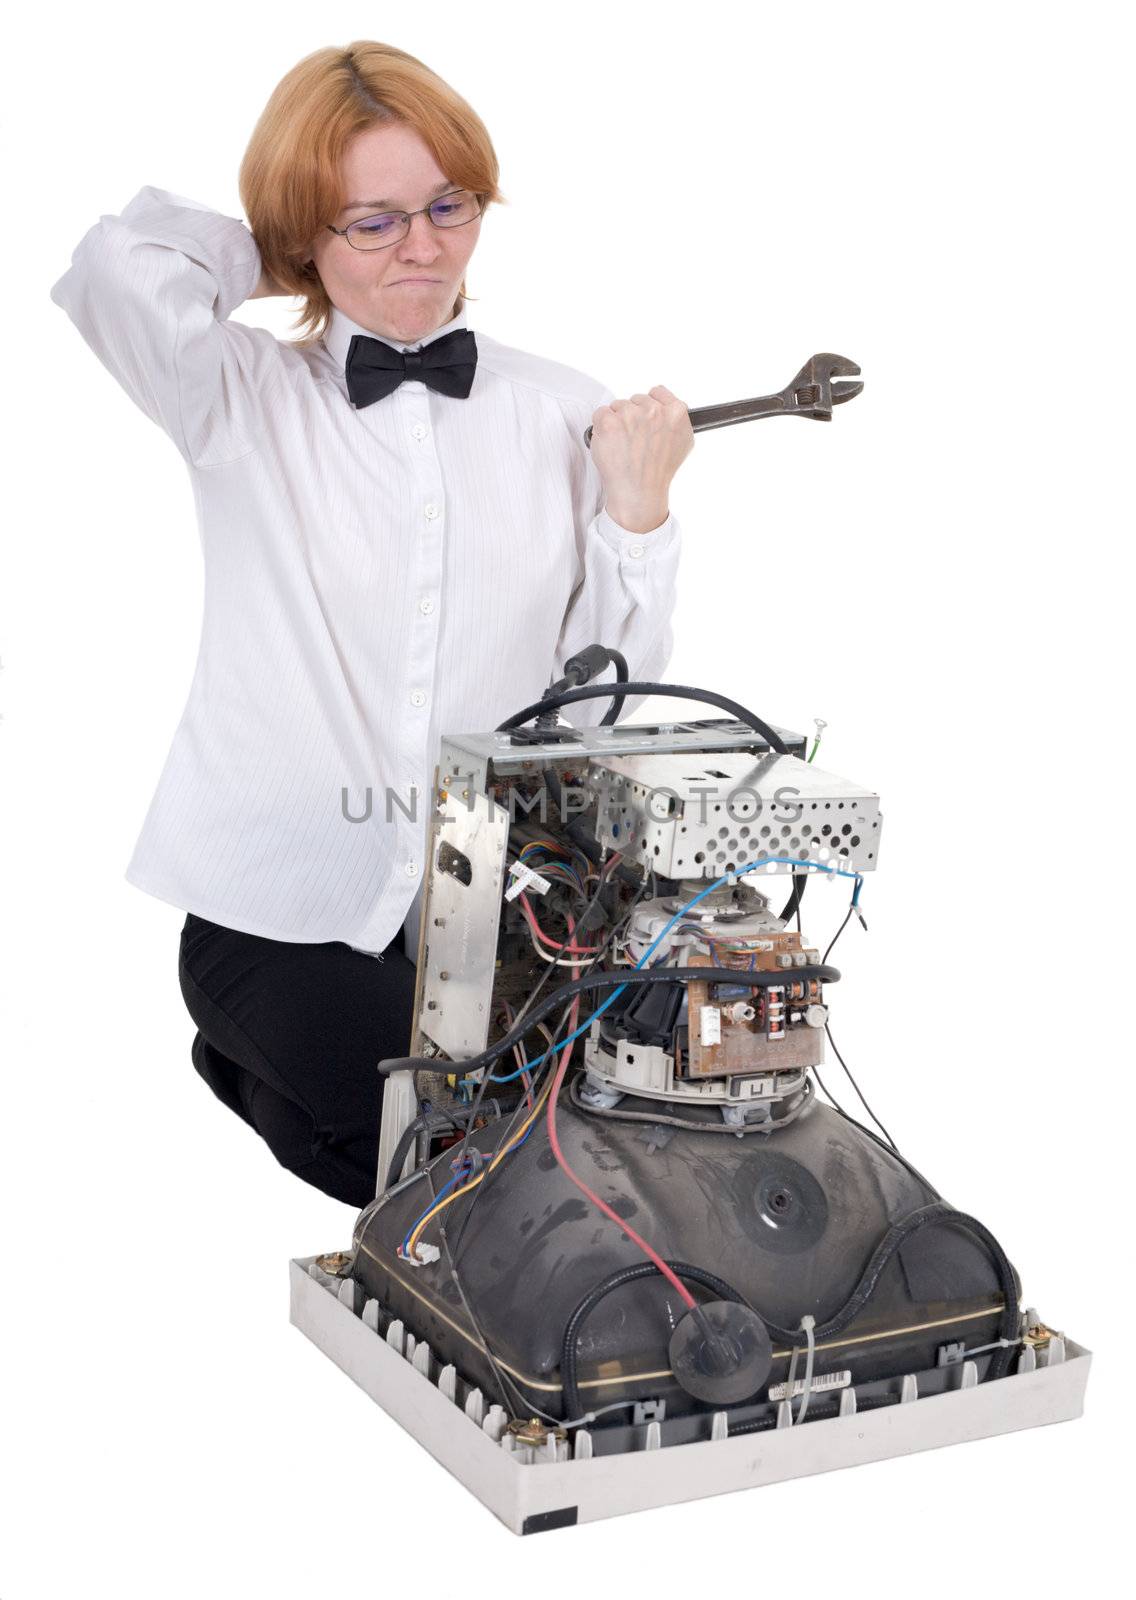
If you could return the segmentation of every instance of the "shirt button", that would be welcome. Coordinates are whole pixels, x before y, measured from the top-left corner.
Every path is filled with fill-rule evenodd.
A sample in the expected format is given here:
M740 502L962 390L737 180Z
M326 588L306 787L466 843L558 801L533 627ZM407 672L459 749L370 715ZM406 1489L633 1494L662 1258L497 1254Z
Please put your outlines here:
M416 439L420 440L426 437L428 430L425 425L420 423L414 425L411 430L412 436Z
M434 503L429 503L424 507L425 516L429 519L435 519L439 514L439 507Z
M628 555L633 558L637 558L642 556L644 552L644 546L641 544L634 544L628 547Z
M413 877L417 875L419 870L417 863L410 861L405 864L405 871L407 875Z
M413 690L410 695L410 700L413 705L418 706L425 705L427 696L422 690Z
M419 609L423 614L428 615L432 613L434 609L434 602L432 598L427 597L420 600L419 605Z

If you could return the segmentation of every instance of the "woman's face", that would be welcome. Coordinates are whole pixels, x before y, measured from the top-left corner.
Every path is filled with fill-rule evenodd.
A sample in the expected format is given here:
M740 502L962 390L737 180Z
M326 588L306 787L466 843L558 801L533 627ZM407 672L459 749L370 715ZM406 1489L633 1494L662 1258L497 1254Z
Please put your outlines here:
M310 251L331 302L360 326L401 343L412 344L449 320L466 267L480 234L481 218L452 229L438 229L425 214L413 216L407 236L397 243L377 250L361 250L324 228ZM454 186L418 133L403 123L377 125L354 136L341 162L342 194L347 204L334 221L337 228L384 210L417 211Z

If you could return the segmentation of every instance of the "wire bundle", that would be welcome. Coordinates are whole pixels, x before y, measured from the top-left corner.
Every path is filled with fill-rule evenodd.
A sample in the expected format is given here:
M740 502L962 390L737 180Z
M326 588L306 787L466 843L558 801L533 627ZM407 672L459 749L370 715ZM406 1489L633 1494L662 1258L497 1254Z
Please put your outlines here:
M582 1024L576 1024L580 995L574 997L569 1018L570 1031L562 1042L565 1049L553 1082L544 1088L519 1130L504 1141L487 1165L463 1184L460 1174L443 1188L409 1230L397 1252L403 1258L417 1260L415 1253L420 1236L435 1215L478 1184L528 1137L540 1109L549 1101L554 1111L548 1126L551 1145L555 1136L554 1105L570 1061L572 1045L628 986L621 982ZM771 863L754 863L708 883L673 915L638 961L634 970L642 970L674 926L700 901L722 883ZM556 1156L568 1176L645 1251L649 1259L656 1259L649 1246L595 1196L569 1169L561 1156ZM862 882L860 873L824 864L799 861L795 858L774 858L775 863L810 866L827 873L855 879L852 906L856 905ZM482 1093L487 1082L502 1085L547 1063L551 1050L507 1075L486 1074L478 1088ZM573 950L574 920L569 916L569 939L561 945ZM690 1294L675 1278L674 1288L686 1302ZM611 861L605 863L604 872L610 871ZM569 957L569 964L575 964L575 958ZM609 929L608 940L615 933Z

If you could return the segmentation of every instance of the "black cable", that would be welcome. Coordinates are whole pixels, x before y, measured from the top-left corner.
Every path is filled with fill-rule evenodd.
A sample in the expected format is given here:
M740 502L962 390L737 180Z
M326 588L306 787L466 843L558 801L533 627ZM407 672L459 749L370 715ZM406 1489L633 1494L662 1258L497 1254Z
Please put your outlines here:
M556 1009L556 996L550 997L551 1004L546 1003L537 1017L530 1017L531 1008L541 990L557 970L553 964L548 963L529 996L522 1004L512 1028L500 1043L507 1043L509 1050L524 1037L531 1028L552 1010ZM579 920L580 925L584 923L598 903L607 881L603 875ZM492 1079L487 1072L478 1085L473 1104L475 1110L480 1104ZM514 1122L504 1130L503 1140L499 1141L497 1149L509 1138L524 1107L523 1096L514 1114ZM555 1048L555 1042L567 1017L567 1008L563 1017L555 1029L553 1036L554 1042L544 1054L546 1064ZM477 1057L457 1064L467 1073L476 1069ZM610 942L615 930L613 926L599 948L601 953ZM632 904L636 904L647 882L645 875ZM537 1085L534 1080L532 1090L535 1099ZM522 1029L520 1024L528 1018L528 1025ZM594 960L601 959L598 953Z
M569 675L545 691L542 702L552 698L564 688L580 686L573 675L573 669L579 666L587 673L597 670L602 671L609 663L615 667L617 684L627 683L629 674L626 658L621 652L613 648L594 646L582 654L585 659L591 652L601 652L607 659L602 666L594 667L580 656L574 657L566 664ZM544 769L545 789L551 793L562 825L567 824L564 812L562 787L553 763L549 761ZM551 707L536 718L535 729L549 732L559 724L558 710ZM613 697L611 706L601 719L601 725L610 725L616 723L625 703L625 695L619 694ZM585 675L582 682L589 681Z
M1003 1291L1002 1330L999 1337L1015 1343L1019 1335L1020 1310L1017 1303L1020 1291L1016 1273L997 1239L980 1221L941 1202L934 1202L909 1214L889 1229L874 1251L852 1295L836 1315L814 1329L814 1336L819 1342L845 1330L864 1307L874 1292L884 1269L895 1253L909 1238L926 1227L947 1226L972 1234L985 1247L993 1262ZM996 1352L987 1375L987 1380L1005 1375L1012 1353L1010 1348L1004 1347ZM785 1333L766 1322L773 1336L785 1340ZM792 1342L798 1335L790 1333L786 1342Z
M384 1188L389 1189L400 1180L402 1167L411 1146L421 1132L435 1133L448 1125L459 1131L468 1125L473 1114L470 1108L455 1107L451 1110L435 1107L429 1111L419 1115L404 1130L395 1148L388 1170L387 1180ZM511 1103L507 1106L495 1098L484 1106L483 1112L496 1121L516 1107Z
M943 1226L971 1234L988 1251L1004 1294L999 1337L1007 1342L992 1357L986 1376L986 1382L1005 1376L1020 1333L1019 1282L1011 1263L995 1236L978 1220L941 1202L932 1202L893 1224L879 1241L849 1298L834 1316L814 1328L814 1339L819 1343L844 1331L857 1317L874 1294L884 1270L899 1248L923 1228ZM656 1264L648 1262L617 1270L587 1294L569 1318L562 1348L561 1381L566 1410L571 1399L570 1420L575 1420L581 1409L578 1386L576 1342L580 1323L612 1289L640 1277L658 1273ZM799 1342L800 1330L780 1328L721 1279L714 1280L714 1293L747 1306L761 1317L774 1341L792 1346ZM672 1262L666 1263L679 1276L691 1276L700 1283L713 1275Z
M709 691L689 686L663 684L641 681L629 681L619 686L625 696L660 696L707 702L727 711L737 720L754 729L778 754L790 754L783 739L771 726L734 700ZM528 705L502 722L495 731L508 732L545 712L584 700L612 695L612 685L599 684L582 686L553 695L547 699Z
M542 695L542 705L569 689L584 686L609 665L614 665L617 685L628 682L629 672L626 658L619 650L594 643L565 662L565 675L548 686ZM535 719L536 730L549 731L558 727L557 706L549 706ZM614 696L612 705L602 720L602 725L616 722L626 697L621 694Z
M563 1338L560 1369L565 1421L577 1421L584 1413L577 1379L577 1356L580 1327L587 1317L606 1296L623 1285L650 1276L661 1275L655 1263L648 1261L618 1269L591 1289L569 1317ZM717 1298L748 1306L743 1296L723 1280L708 1271L678 1261L667 1261L666 1265L679 1277L688 1279L710 1290Z
M810 964L788 970L761 971L716 966L691 968L667 967L636 971L590 973L562 985L540 1006L525 1015L504 1037L475 1056L454 1064L468 1073L481 1069L512 1049L533 1026L565 1001L590 989L611 988L626 984L690 982L728 983L756 988L782 987L788 982L816 980L827 985L840 980L840 970L823 964ZM387 1075L392 1071L423 1070L439 1071L437 1058L405 1057L380 1061L377 1069Z
M614 697L608 710L601 719L601 725L614 725L622 711L627 696L621 694ZM616 668L616 681L622 684L628 682L629 674L626 658L619 652L613 649L609 653Z
M800 906L810 874L806 872L793 874L793 887L789 899L780 915L780 921L787 922L796 914L798 932L801 932L801 921Z
M566 1004L561 1018L553 1031L553 1040L544 1054L544 1066L532 1082L533 1104L538 1097L539 1082L553 1069L559 1049L559 1034L567 1025L571 1007ZM627 922L650 882L654 888L654 868L644 875L629 906L623 916L609 928L594 959L598 961L613 940L617 930ZM454 1248L454 1256L458 1254L470 1216L492 1174L488 1168L461 1220ZM522 1098L489 1159L490 1163L508 1142L519 1123L526 1107ZM527 1010L533 999L555 969L549 966L535 988L512 1031L515 1032L527 1015L530 1028L534 1020ZM602 878L580 921L584 921L597 902L605 886ZM479 1085L474 1105L478 1104L492 1078L488 1070ZM562 991L558 990L546 1003L536 1021L556 1006L558 997ZM463 1069L469 1070L470 1062L462 1062Z
M489 1165L511 1137L526 1106L522 1098L487 1163L482 1180L475 1190L460 1219L456 1238L451 1249L446 1227L440 1224L440 1233L448 1264L464 1308L504 1393L506 1379L493 1354L484 1330L459 1278L456 1264L468 1222L495 1169ZM655 875L652 867L643 877L624 916L611 925L595 959L599 960L619 928L627 922L650 882L653 892L655 885ZM554 1068L560 1031L568 1024L571 1008L566 1005L562 1018L554 1030L552 1043L545 1054L545 1067L532 1081L533 1104L538 1096L538 1081ZM522 1404L517 1414L523 1415L536 1409L547 1422L557 1421L530 1401L525 1401L510 1382ZM602 878L581 920L586 917L598 900L606 882ZM481 1082L474 1103L475 1110L490 1079L488 1072ZM542 976L528 1003L547 979L552 967ZM470 1126L461 1144L465 1143L472 1128L472 1117ZM432 1175L429 1180L433 1193Z

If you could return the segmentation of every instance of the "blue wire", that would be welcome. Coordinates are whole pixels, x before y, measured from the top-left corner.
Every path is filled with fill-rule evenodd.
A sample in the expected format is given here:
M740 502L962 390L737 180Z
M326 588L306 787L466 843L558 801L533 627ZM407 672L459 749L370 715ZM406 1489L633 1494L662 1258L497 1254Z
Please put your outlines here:
M861 873L799 858L770 857L725 874L711 881L674 914L636 964L634 970L641 970L675 923L696 904L719 885L772 864L796 866L854 879L855 883L851 905L856 908L863 881ZM588 1030L593 1022L608 1008L628 985L624 982L614 988L603 1003L570 1034L556 1044L554 1048L557 1053ZM407 1242L419 1224L457 1184L470 1174L466 1172L456 1174L432 1200L430 1204L409 1229L399 1249L405 1254ZM553 1053L551 1049L505 1077L490 1076L489 1081L498 1084L510 1083L525 1072L531 1073ZM524 1143L535 1125L535 1121L519 1142L506 1153L510 1154ZM653 966L662 965L664 958Z
M673 915L640 959L633 970L641 970L659 944L678 920L704 897L721 884L772 864L781 864L803 867L856 880L851 905L856 908L864 877L860 873L800 858L772 857L752 863L711 881ZM605 1001L570 1034L561 1039L554 1049L559 1051L589 1029L593 1021L602 1014L627 987L626 982L612 989ZM541 1056L529 1062L524 1069L519 1069L504 1077L490 1076L490 1083L501 1084L511 1082L519 1076L522 1070L533 1071L543 1063L552 1052L547 1049Z
M426 1208L411 1225L403 1239L399 1249L400 1253L405 1254L408 1241L422 1220L432 1212L439 1201L458 1185L461 1175L460 1168L434 1197Z
M455 1188L463 1184L468 1177L472 1175L473 1163L466 1157L461 1166L433 1198L431 1202L409 1227L399 1247L399 1252L405 1257L409 1241L419 1224L433 1212L441 1201ZM511 1154L525 1143L536 1125L534 1120L519 1141L504 1154Z

